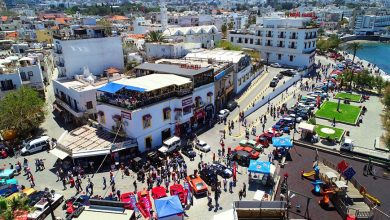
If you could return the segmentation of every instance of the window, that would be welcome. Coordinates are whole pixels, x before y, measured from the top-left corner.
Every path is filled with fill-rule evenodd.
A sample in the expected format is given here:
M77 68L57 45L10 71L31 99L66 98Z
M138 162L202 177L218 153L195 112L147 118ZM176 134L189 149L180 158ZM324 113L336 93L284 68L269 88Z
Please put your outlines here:
M239 85L240 87L242 83L242 79L240 77L239 81Z
M230 39L231 42L234 42L234 38L232 36Z
M150 114L146 114L148 115L144 115L143 118L143 128L145 129L151 127L151 120L152 118Z
M187 106L183 108L183 115L186 115L191 113L192 111L192 110L191 106Z
M305 50L307 47L307 43L305 41L304 46Z
M289 59L291 63L292 62L293 62L294 57L292 56L294 55L290 55Z
M248 42L248 38L245 38L245 41L244 41L246 45Z
M163 111L163 119L164 121L167 120L171 119L171 110L168 106L167 108L164 108Z
M86 104L87 109L92 109L93 107L92 101L88 101Z
M278 54L278 60L281 60L282 56L282 54Z
M145 138L145 148L147 149L151 149L152 147L152 138L153 137L149 136Z
M308 47L309 49L311 46L311 42L309 42Z
M253 44L253 39L250 39L250 44Z

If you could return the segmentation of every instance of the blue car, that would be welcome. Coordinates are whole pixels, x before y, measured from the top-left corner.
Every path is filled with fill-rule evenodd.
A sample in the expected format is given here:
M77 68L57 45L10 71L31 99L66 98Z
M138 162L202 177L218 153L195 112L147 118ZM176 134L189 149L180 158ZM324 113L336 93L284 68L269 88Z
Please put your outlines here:
M7 197L19 191L17 185L13 184L12 185L6 184L1 186L0 187L0 196L5 197Z

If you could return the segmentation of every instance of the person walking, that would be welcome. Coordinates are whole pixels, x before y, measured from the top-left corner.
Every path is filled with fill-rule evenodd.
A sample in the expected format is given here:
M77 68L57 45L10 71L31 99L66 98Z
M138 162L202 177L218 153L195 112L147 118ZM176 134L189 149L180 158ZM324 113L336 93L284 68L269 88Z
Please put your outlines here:
M134 192L138 191L137 190L137 183L135 179L133 183L134 188Z
M262 126L262 130L264 133L265 127L265 123L263 123Z
M225 177L223 181L224 190L226 193L227 189L227 181Z
M107 186L106 183L106 179L103 175L103 190L105 190Z
M238 195L239 193L239 200L242 200L243 194L242 188L241 190L240 188Z
M233 193L233 189L232 191L233 186L233 182L234 181L230 180L229 185L229 192L232 193Z
M63 188L64 186L63 190L66 190L67 189L66 184L66 180L64 176L62 179Z
M199 155L200 157L201 162L202 161L203 155L203 153L199 153L201 154Z

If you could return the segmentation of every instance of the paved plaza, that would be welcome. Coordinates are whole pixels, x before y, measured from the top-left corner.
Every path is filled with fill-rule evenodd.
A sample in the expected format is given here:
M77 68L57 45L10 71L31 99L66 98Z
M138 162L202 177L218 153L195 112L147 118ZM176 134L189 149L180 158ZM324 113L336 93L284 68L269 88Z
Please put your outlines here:
M230 135L226 133L225 146L235 149L241 139L245 139L245 128L251 129L255 125L257 135L261 134L263 129L259 121L259 117L267 113L267 105L260 108L246 118L247 128L238 122L238 112L249 108L263 96L270 93L273 89L269 87L269 83L272 79L281 69L269 68L269 71L262 74L254 80L248 90L237 99L240 106L231 113L228 119L235 121L235 127ZM351 103L351 105L364 105L369 109L363 118L363 122L359 127L338 123L336 126L350 132L350 137L360 146L372 147L375 138L381 135L382 130L380 126L380 115L382 107L378 97L373 96L364 103ZM248 183L247 168L239 166L236 185L233 189L233 193L222 190L218 209L208 207L206 197L196 197L192 206L186 210L186 219L203 220L213 219L213 215L232 209L232 201L239 200L238 192L243 186L243 182ZM310 170L313 154L312 150L293 148L291 155L292 160L288 161L285 168L279 171L282 176L287 171L293 189L311 197L310 188L311 184L307 181L303 183L300 178L300 170ZM76 191L73 187L64 190L61 182L57 180L53 166L57 159L52 154L45 152L37 154L26 156L33 168L34 158L44 158L46 170L33 173L37 190L42 190L47 186L68 198L75 195ZM220 145L221 131L227 130L227 126L222 123L216 125L211 129L199 134L198 138L208 143L211 147L211 152L204 154L203 161L212 162L213 152L217 156ZM301 82L299 82L269 102L269 105L280 106L285 102L289 108L296 102L299 94L306 95L307 91L300 91ZM359 174L361 181L367 185L368 190L381 199L385 207L390 207L390 199L383 195L376 185L381 186L389 183L386 179L375 180L364 178ZM69 126L64 125L59 126L58 122L50 111L45 122L42 126L47 134L57 139ZM116 188L123 193L135 190L132 183L135 179L135 174L131 170L131 175L122 177L121 172L115 172ZM310 205L311 219L340 219L339 215L333 210L327 211L321 211L318 207L316 197ZM109 179L109 172L102 172L90 176L94 186L94 195L107 196L110 192L110 188L103 190L103 177ZM197 156L193 162L184 156L189 175L200 163L199 151ZM253 186L248 189L245 200L252 200L256 190L262 186ZM270 145L260 156L261 161L268 161L268 155L274 148ZM6 167L10 163L15 164L18 160L22 162L23 157L17 158L8 158L2 161ZM279 118L274 119L268 114L265 129L270 128ZM16 177L22 185L29 186L26 176L21 175ZM58 207L55 211L56 216L65 217L65 212ZM331 126L331 122L327 120L317 119L318 124ZM362 169L363 163L351 161L356 166L358 171ZM49 85L49 95L48 102L52 103L54 99ZM138 183L138 189L146 188L146 184ZM304 78L302 82L316 83L310 79ZM331 155L335 162L342 158ZM82 184L84 191L87 182L85 178ZM303 217L298 213L291 215L297 218ZM282 84L289 77L285 77L278 83ZM251 134L250 140L256 136ZM319 217L326 214L327 218ZM325 153L322 157L329 157ZM214 193L212 193L214 206ZM297 139L299 134L295 134ZM48 109L51 110L51 104Z

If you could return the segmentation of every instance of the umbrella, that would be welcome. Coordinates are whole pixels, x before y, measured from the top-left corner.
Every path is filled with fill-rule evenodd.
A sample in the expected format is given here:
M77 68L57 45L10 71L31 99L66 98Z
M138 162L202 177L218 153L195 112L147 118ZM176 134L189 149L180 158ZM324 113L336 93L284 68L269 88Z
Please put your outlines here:
M257 160L252 160L251 159L250 164L248 168L248 171L254 173L269 174L273 175L276 169L276 167L272 164L269 162L265 162Z
M328 135L333 134L336 133L334 132L336 131L330 128L321 128L321 132L326 134L330 134Z
M273 146L276 148L292 148L293 146L293 144L291 138L288 136L285 136L281 137L273 137L272 140Z

